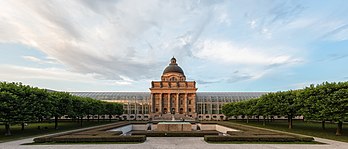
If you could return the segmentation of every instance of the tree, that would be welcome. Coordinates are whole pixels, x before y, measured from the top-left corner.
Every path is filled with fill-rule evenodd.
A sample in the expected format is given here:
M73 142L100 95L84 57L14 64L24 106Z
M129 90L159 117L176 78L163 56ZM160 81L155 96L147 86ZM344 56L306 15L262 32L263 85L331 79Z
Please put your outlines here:
M236 115L235 111L236 105L235 107L236 103L237 102L233 102L225 104L222 106L222 113L228 117L234 116Z
M278 115L286 115L288 118L288 128L291 129L292 129L293 125L293 117L299 115L300 106L301 105L296 103L297 94L300 92L291 90L290 91L280 92L275 93L273 97L276 105L275 108L277 111Z
M275 93L269 93L261 96L258 100L255 106L255 113L258 115L262 115L263 117L263 125L265 125L266 121L266 117L270 116L271 115L276 115L275 103L274 99Z
M52 112L52 116L54 117L55 121L55 129L58 129L58 118L62 116L67 115L72 112L72 108L73 104L71 97L72 97L69 93L63 92L53 92L51 93L50 94L50 98L53 102L54 108Z
M106 108L105 110L105 103L104 105L105 101L95 100L94 101L94 105L95 109L94 110L94 114L97 114L98 116L98 121L99 123L100 115L105 115L106 111L105 113Z
M11 135L10 126L13 123L17 121L16 117L18 114L20 110L19 107L19 100L18 96L12 94L12 93L4 91L1 91L0 94L0 120L4 122L5 124L5 128L6 132L5 135Z
M246 116L247 116L247 123L249 123L249 120L250 116L255 115L255 113L254 109L256 104L257 104L258 98L253 98L255 99L252 99L245 101L246 103L244 111Z
M24 122L29 121L33 119L33 113L34 111L32 103L31 105L31 100L28 98L32 92L32 88L31 87L26 85L22 85L21 83L12 83L0 82L0 91L2 91L10 93L13 95L15 95L17 99L16 102L16 107L12 109L12 111L16 111L16 114L11 116L14 121L11 123L21 123L22 125L22 132L24 129Z
M336 91L327 98L327 103L328 107L324 110L327 115L329 115L329 119L334 121L338 123L337 124L336 135L341 135L342 133L342 128L343 122L348 120L348 89L341 89L337 91Z
M301 92L298 97L297 99L297 103L302 103L303 106L302 107L300 110L300 111L305 118L311 120L321 120L322 122L322 128L325 129L325 120L327 120L328 115L325 114L327 113L323 113L324 108L327 106L324 97L326 93L325 93L322 91L323 87L320 87L323 85L318 85L316 86L312 84L309 86L299 92Z
M123 105L119 103L104 103L105 105L105 115L106 113L109 117L109 121L111 121L112 115L121 115L123 112Z
M345 104L346 100L345 93L348 88L348 82L331 83L325 82L316 86L312 85L309 87L305 88L301 95L299 99L304 103L304 107L301 110L306 119L318 120L322 120L323 127L324 129L325 120L330 120L334 121L338 123L336 133L336 135L341 135L342 125L343 125L343 121L347 115L344 111L347 107Z
M54 104L52 100L50 100L49 95L49 94L47 91L47 90L36 88L32 88L31 93L28 98L29 98L31 105L32 110L33 108L33 115L38 121L42 121L42 120L51 118L52 115L54 111Z

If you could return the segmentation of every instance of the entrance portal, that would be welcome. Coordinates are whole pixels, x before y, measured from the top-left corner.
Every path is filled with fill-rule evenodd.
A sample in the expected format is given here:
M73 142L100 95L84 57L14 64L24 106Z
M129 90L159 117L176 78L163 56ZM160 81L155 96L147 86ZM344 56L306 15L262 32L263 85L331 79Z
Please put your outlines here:
M180 108L179 114L183 114L183 108Z

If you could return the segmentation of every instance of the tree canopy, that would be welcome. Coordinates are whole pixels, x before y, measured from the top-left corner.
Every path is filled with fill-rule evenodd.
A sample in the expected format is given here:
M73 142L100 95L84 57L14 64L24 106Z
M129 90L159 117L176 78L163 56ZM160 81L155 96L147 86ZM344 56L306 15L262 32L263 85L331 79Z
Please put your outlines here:
M40 89L36 87L32 87L21 83L16 83L0 82L0 122L4 122L6 130L6 135L11 135L10 128L10 124L22 123L22 131L24 128L24 122L31 122L40 121L48 119L55 118L55 127L58 128L58 118L63 116L67 116L74 119L81 119L81 125L82 123L82 118L86 116L93 115L119 115L123 113L123 105L119 103L114 103L97 100L88 97L84 97L74 96L66 92L56 92L48 91L45 89ZM113 108L108 108L111 106Z
M263 116L263 118L271 116L284 116L288 118L289 128L290 130L292 127L292 119L296 116L303 116L307 120L316 120L326 122L324 121L329 120L337 123L336 135L341 135L342 131L342 126L344 121L348 121L348 82L342 82L334 83L325 82L317 85L311 85L303 89L286 91L272 92L265 94L258 98L248 100L236 103L229 103L224 105L222 110L225 115L229 117L232 116L248 115L249 116Z

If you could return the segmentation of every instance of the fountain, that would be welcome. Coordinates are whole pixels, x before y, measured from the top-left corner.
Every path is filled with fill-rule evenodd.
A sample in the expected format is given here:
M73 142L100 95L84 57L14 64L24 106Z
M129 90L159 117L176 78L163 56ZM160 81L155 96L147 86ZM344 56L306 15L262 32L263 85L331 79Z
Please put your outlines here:
M190 122L186 122L178 121L175 120L174 114L173 113L171 117L171 121L169 121L159 122L157 125L157 129L154 130L156 131L192 131L192 126Z
M190 122L183 122L173 121L170 121L166 122L159 122L157 125L157 129L154 131L192 131L192 126Z

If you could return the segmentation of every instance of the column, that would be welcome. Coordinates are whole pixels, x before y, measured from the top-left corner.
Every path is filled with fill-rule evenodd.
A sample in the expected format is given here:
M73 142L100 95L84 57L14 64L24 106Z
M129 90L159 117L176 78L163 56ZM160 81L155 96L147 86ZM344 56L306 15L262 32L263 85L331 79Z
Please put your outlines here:
M205 102L206 98L204 96L202 103L203 109L202 107L203 111L202 114L206 114L206 111L205 113L206 110L205 111L206 104Z
M128 101L127 106L127 110L129 112L127 112L129 116L131 113L130 106L130 102L131 101L127 100Z
M144 115L145 114L144 107L144 100L142 100L141 103L141 114Z
M169 115L172 111L171 110L171 105L172 103L170 95L172 94L168 93L168 98L167 102L168 100L167 111Z
M154 113L155 113L155 99L153 94L152 92L150 96L151 102L151 112Z
M160 93L159 106L159 113L162 114L162 103L163 105L162 97L162 93Z
M213 101L210 97L210 117L212 117L213 111ZM215 99L215 98L214 97L214 99Z
M193 98L191 104L193 105L192 112L195 113L196 113L196 94L193 94Z
M137 116L138 112L137 102L136 97L132 98L134 99L135 107L134 105L135 109L135 116Z
M185 93L184 98L184 113L187 114L187 110L188 112L187 107L188 107L187 102L188 104L187 99L187 93Z
M220 105L219 101L220 99L218 97L217 106L217 114L221 114L218 112L220 111L219 107Z
M179 114L179 95L181 94L177 93L176 104L176 108L175 113Z

